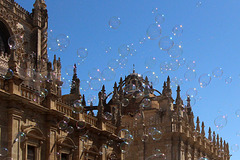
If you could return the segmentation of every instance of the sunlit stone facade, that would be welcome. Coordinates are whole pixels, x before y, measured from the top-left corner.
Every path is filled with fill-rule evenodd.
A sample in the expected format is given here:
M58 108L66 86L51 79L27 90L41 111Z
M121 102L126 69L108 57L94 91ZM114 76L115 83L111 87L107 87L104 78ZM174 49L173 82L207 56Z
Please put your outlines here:
M55 56L53 62L49 62L47 54L47 41L48 15L44 0L36 0L32 13L28 12L12 0L0 0L0 72L2 75L0 81L0 149L6 148L8 150L3 154L2 152L0 159L10 157L16 160L80 160L100 160L115 159L144 160L155 153L160 152L165 154L167 160L197 160L201 157L206 157L212 160L230 160L228 143L227 143L213 133L209 130L206 139L204 122L200 124L198 117L195 126L194 117L189 100L185 107L180 96L180 88L177 89L177 97L174 101L172 97L172 91L170 87L170 78L165 82L161 92L152 88L147 78L143 78L134 72L124 79L121 78L119 83L115 83L112 94L106 95L104 86L98 95L99 99L98 106L86 106L85 97L79 92L80 82L77 76L76 66L73 67L73 76L70 94L66 95L62 95L61 90L61 64L60 59ZM128 129L133 136L133 141L129 144L129 148L125 154L121 153L120 144L124 142L118 136L121 129ZM20 46L9 48L8 39L14 35L22 37L23 41ZM68 130L59 129L59 123L65 119L69 120L68 126L73 126L74 130L73 133L67 133ZM84 108L82 112L78 113L72 112L75 100L80 100ZM149 135L151 126L162 132L160 135ZM76 128L77 122L87 125L82 129ZM110 119L103 116L107 112L111 113ZM97 115L94 115L93 110L98 110ZM145 106L141 104L147 99ZM14 74L11 76L10 68Z

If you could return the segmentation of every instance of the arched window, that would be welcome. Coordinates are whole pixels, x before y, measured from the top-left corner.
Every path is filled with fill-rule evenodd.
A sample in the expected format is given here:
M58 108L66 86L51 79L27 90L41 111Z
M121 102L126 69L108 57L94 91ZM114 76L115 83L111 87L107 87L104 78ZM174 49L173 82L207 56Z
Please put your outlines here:
M0 52L2 52L2 51L6 53L9 53L10 51L10 49L8 45L8 40L10 36L9 32L7 28L3 22L1 20L0 23Z

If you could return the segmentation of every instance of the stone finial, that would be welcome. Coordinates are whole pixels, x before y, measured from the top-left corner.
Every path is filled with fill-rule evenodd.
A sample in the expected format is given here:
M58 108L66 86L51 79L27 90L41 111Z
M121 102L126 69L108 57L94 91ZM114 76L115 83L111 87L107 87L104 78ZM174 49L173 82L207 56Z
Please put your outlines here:
M45 0L36 0L34 4L33 5L35 9L46 9L47 5L46 6Z
M216 141L216 135L214 130L213 132L213 142L215 145Z
M164 81L162 93L164 95L166 95L166 82Z
M149 85L149 81L147 75L145 78L145 85Z
M74 64L73 71L74 72L72 80L71 89L70 93L73 94L80 95L80 81L78 77L77 76L77 69L76 64Z
M85 95L83 93L82 101L82 105L85 106L86 106Z
M205 136L205 131L204 126L205 128L204 123L205 122L202 122L201 129L201 135L204 136Z
M219 145L219 134L217 134L217 140L216 138L217 144L218 147Z
M171 97L172 93L171 87L170 84L170 77L168 75L167 82L166 91L166 95L167 97Z
M226 143L224 139L223 145L224 153L226 150Z
M178 84L177 90L175 91L177 91L176 104L179 105L183 105L183 102L181 98L180 93L181 89L180 91L180 86Z
M196 130L198 132L200 132L200 127L199 122L200 124L199 117L197 117L196 125L197 123Z
M133 73L135 73L135 64L133 64Z
M223 141L221 136L220 141L220 148L223 149Z
M209 135L208 133L208 138L211 142L212 140L212 136L211 132L212 134L211 129L209 126L209 132L208 130Z

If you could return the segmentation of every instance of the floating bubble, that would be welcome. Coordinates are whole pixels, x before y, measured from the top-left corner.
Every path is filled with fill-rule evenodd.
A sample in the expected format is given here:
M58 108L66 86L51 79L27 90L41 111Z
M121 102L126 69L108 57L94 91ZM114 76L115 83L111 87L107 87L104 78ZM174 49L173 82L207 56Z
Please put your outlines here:
M140 90L135 90L137 91L133 92L132 96L133 94L133 98L137 99L143 96L143 92Z
M157 14L155 17L155 21L157 24L161 24L165 22L165 16L162 14Z
M113 16L115 17L110 18L109 23L110 28L115 29L116 29L120 26L121 22L119 17Z
M83 112L84 108L81 101L80 100L76 100L75 102L74 100L72 111L73 113L78 114Z
M87 100L88 105L91 105L91 103L96 104L97 102L97 97L94 95L90 95L92 94L88 95Z
M7 155L8 153L8 149L6 148L0 148L0 157L3 157Z
M186 96L195 97L197 94L198 93L196 88L191 88L186 91Z
M152 11L153 15L154 14L158 12L158 8L153 8Z
M102 74L101 75L103 80L106 81L110 81L114 80L114 79L116 75L116 73L114 69L105 68L102 72Z
M181 36L183 32L183 28L182 25L177 25L173 27L172 32L174 36Z
M219 129L220 130L221 129L227 125L227 118L224 114L223 116L218 116L214 121L214 123L218 130Z
M64 122L69 123L70 122L70 118L66 116L64 116L63 119Z
M67 37L65 34L59 34L56 38L56 40L60 49L60 52L63 48L64 49L68 47L70 43L70 39L68 35Z
M143 73L143 77L146 77L147 76L150 83L152 83L152 85L157 85L159 82L159 77L155 74L157 73L150 71L145 72Z
M21 142L20 143L25 141L26 137L26 134L23 132L18 132L18 133L15 138L13 144L17 142Z
M230 84L232 81L232 77L230 76L226 78L225 81L226 84Z
M139 39L139 44L144 44L146 40L146 38L144 37Z
M240 117L240 109L239 109L235 111L235 115L238 117Z
M101 79L93 78L92 78L89 83L90 85L91 90L98 91L101 89L102 85Z
M129 145L130 146L128 142L122 142L120 145L120 149L122 153L126 153L129 149Z
M112 119L112 114L108 112L105 112L103 116L105 118L103 119L110 120Z
M58 128L61 130L65 130L68 126L68 123L62 120L62 122L61 120L58 124Z
M179 66L179 64L177 60L170 60L172 61L168 62L168 70L170 71L174 71L178 70Z
M126 138L124 137L131 134L129 130L127 129L121 129L118 133L118 137L122 137L120 138L124 140Z
M80 83L80 89L85 92L86 91L90 88L90 86L89 81L85 80L81 80Z
M9 37L8 42L8 44L11 50L13 50L17 49L21 47L24 41L23 40L23 36L21 36L17 34L15 35L11 35L13 36Z
M158 130L154 130L151 135L153 140L156 141L160 140L162 136L162 132Z
M186 61L186 59L185 58L181 58L176 60L178 60L179 67L180 66L181 66L185 65Z
M160 37L161 35L161 31L162 33L161 28L162 27L158 24L151 24L148 28L146 32L148 39L154 40Z
M129 144L131 144L132 143L134 139L132 135L130 134L126 134L128 135L125 135L123 140Z
M162 153L156 153L158 154L154 154L148 157L146 160L166 160L166 155Z
M119 60L117 59L112 59L107 63L109 64L107 64L109 69L117 69L119 66Z
M89 70L88 73L89 78L92 79L94 78L99 79L101 78L101 73L99 69L93 68Z
M172 79L171 77L171 81L172 87L174 87L181 86L183 83L183 79L175 77L173 77Z
M208 160L208 158L204 157L202 157L198 160Z
M235 133L237 134L235 135L240 136L240 130Z
M217 78L218 78L222 77L223 73L223 69L218 67L216 68L212 71L213 76Z
M108 47L105 48L105 52L108 53L110 53L112 49L109 45Z
M200 76L198 80L198 81L200 85L202 89L203 88L207 86L208 86L211 81L211 75L209 74L204 74L200 75Z
M168 53L171 58L180 58L178 57L182 56L183 52L182 46L178 44L174 44L172 48L168 50Z
M201 7L202 5L202 1L198 1L196 4L196 7Z
M144 98L141 103L140 106L146 108L151 106L151 100L148 98Z
M81 137L81 141L86 142L87 142L87 141L89 138L90 137L86 134L85 134Z
M239 149L239 145L237 144L235 144L231 146L232 153L233 152L237 152Z
M129 99L128 98L124 98L122 101L122 106L124 107L128 106L129 102Z
M156 66L156 58L154 57L147 57L145 60L145 68L150 69L151 69Z
M150 127L148 130L149 133L147 134L151 135L156 131L154 130L158 130L154 127Z
M169 69L169 66L168 62L164 62L160 63L160 70L162 74L166 73Z
M149 140L149 136L147 134L143 134L141 138L142 143L143 142L147 142Z
M119 64L120 68L125 68L127 64L128 60L128 58L127 57L123 57L119 59Z
M87 57L88 56L88 52L87 48L80 48L77 50L77 54L78 58L82 58L82 59Z
M186 66L187 64L187 69L192 70L196 68L196 62L194 61L191 61L187 62Z
M12 78L14 74L14 72L10 69L8 69L6 75L3 76L3 78L7 80L12 79Z
M84 129L86 127L86 123L83 121L77 121L76 124L76 128L79 129Z
M53 51L58 51L60 47L59 48L57 41L55 40L57 39L53 37L53 39L48 39L48 43L47 41L48 45L47 43L48 47L49 50L55 52Z
M164 37L162 37L159 41L159 48L164 51L167 51L171 49L174 45L174 40L173 42L172 37L166 36Z
M131 47L134 47L130 44L125 44L121 45L118 49L119 56L124 57L128 56L132 51L133 53L133 48Z
M196 71L194 70L189 70L185 72L184 77L186 81L191 81L195 79L196 77Z
M68 126L66 130L66 131L68 134L72 134L74 132L74 128L72 126Z

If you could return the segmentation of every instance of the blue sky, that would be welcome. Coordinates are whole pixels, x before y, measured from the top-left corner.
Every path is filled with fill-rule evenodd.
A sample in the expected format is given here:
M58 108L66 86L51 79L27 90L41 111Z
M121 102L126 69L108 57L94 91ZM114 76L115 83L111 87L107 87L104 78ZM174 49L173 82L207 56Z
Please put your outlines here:
M53 29L53 35L56 36L62 34L69 36L70 42L69 46L63 51L48 51L51 60L54 54L62 58L62 78L71 79L65 72L72 69L71 65L80 61L77 55L77 48L87 48L88 55L83 64L77 65L78 75L81 81L89 81L88 72L95 68L102 71L108 66L108 62L112 59L119 59L118 48L124 44L132 44L136 51L133 56L127 56L127 62L125 68L121 69L120 67L115 70L116 77L111 81L100 80L106 87L107 93L111 92L114 82L119 80L120 76L125 76L131 71L134 63L137 72L141 74L148 71L155 72L160 82L153 87L161 91L163 82L169 76L183 79L183 84L181 85L182 95L185 95L187 90L193 88L197 88L196 103L193 107L195 116L199 116L201 121L205 121L205 127L206 135L209 126L223 137L226 141L230 143L230 150L232 155L232 160L238 160L240 156L240 151L233 152L231 146L235 144L240 145L240 136L235 135L240 129L239 124L240 118L237 117L235 113L240 107L239 97L240 88L239 67L240 69L239 57L240 49L239 44L240 30L240 1L236 0L204 0L200 1L194 0L170 0L166 1L162 0L69 0L67 1L47 0L47 5L49 16L49 29ZM175 43L181 42L183 51L181 58L185 58L187 64L194 60L196 63L196 77L192 82L185 81L184 75L187 70L187 65L180 66L178 70L174 71L168 71L163 74L160 71L160 63L165 62L169 62L171 59L166 51L160 50L158 44L160 39L165 36L171 37ZM138 43L140 39L147 38L146 31L150 24L155 23L155 16L152 12L153 8L158 8L158 14L164 14L165 20L161 25L162 32L160 38L153 40L147 40L142 44ZM221 130L217 130L214 124L214 120L219 116L227 115L227 124ZM211 75L211 81L209 85L204 88L201 88L198 81L199 76L206 73ZM109 19L114 16L119 17L121 22L117 29L113 29L109 27ZM181 36L174 36L171 29L176 25L183 25L183 32ZM18 3L28 10L32 11L33 0L18 1ZM223 70L223 74L221 78L214 78L211 71L220 66ZM145 61L150 57L156 58L155 65L148 63L152 68L146 70ZM98 92L90 89L85 92L81 90L81 94L86 94L86 97L93 95L97 96ZM232 81L229 85L225 83L225 79L232 76ZM63 89L64 94L69 93L70 89ZM110 52L106 53L106 48L112 47ZM173 90L173 97L176 97L175 91L176 87Z

